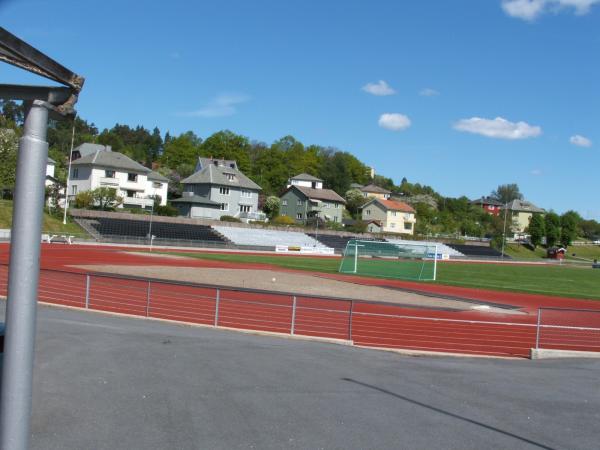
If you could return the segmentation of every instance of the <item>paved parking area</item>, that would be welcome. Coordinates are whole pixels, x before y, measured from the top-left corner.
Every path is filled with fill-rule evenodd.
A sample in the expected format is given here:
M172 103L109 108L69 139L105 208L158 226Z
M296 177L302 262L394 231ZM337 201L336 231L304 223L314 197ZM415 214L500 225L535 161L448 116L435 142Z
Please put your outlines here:
M600 441L600 360L537 361L438 357L414 357L332 344L262 336L67 310L41 306L39 310L34 395L32 448L37 449L329 449L506 449L536 448L595 449Z

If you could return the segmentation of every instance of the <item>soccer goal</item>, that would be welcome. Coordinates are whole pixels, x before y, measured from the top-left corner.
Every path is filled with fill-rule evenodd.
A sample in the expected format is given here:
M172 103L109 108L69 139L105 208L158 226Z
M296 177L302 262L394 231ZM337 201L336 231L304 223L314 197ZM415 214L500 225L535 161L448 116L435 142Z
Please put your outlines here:
M348 242L343 254L339 272L409 280L436 280L437 270L437 262L439 258L437 245L422 243L394 243L383 241L352 240Z

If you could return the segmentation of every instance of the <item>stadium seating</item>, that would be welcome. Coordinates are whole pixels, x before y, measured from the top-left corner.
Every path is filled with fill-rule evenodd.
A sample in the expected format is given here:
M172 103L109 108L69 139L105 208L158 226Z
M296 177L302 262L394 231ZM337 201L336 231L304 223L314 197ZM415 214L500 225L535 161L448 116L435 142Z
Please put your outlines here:
M471 257L496 258L502 257L502 253L499 251L491 247L470 245L464 245L452 244L449 246L466 256ZM505 255L505 258L509 259L509 256Z
M273 247L280 245L294 246L315 247L324 247L320 242L305 234L300 232L285 231L262 229L216 226L212 227L233 243L239 245L247 245Z
M348 241L354 239L367 240L371 240L380 241L380 239L367 238L358 236L345 236L325 234L307 233L307 235L316 239L322 244L327 247L333 248L336 250L343 250L346 248Z
M451 257L456 257L465 256L463 253L456 249L451 246L439 242L421 241L417 241L397 239L387 239L388 242L401 245L403 244L406 245L414 244L431 246L432 248L437 245L438 249L438 253L447 254Z
M172 240L200 241L204 242L221 243L225 244L227 241L209 226L190 224L169 223L161 222L152 222L152 227L151 232L157 239ZM108 218L86 219L88 225L92 227L101 237L121 237L144 238L148 236L150 229L150 222L146 221Z

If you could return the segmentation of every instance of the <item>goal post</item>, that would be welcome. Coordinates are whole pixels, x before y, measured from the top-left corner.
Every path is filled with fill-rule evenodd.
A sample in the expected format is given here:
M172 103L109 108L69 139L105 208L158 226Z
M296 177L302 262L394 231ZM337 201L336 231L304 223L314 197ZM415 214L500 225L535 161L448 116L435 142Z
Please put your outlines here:
M352 274L409 280L432 281L437 279L437 262L440 257L437 245L429 243L374 241L351 239L347 244L342 256L339 272Z

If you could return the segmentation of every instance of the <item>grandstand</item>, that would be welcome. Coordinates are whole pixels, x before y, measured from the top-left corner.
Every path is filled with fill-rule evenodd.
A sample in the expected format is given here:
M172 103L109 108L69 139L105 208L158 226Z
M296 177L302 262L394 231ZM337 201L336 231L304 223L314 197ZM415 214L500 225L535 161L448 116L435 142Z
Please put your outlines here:
M405 240L397 239L385 239L390 243L402 245L415 245L415 244L434 247L437 246L438 250L438 254L446 254L451 257L461 257L465 255L453 246L448 245L440 242L424 241Z
M485 246L469 245L449 244L449 246L457 252L459 252L463 255L468 257L487 258L498 258L502 257L502 253L494 248ZM504 257L508 259L511 257L505 255Z
M305 233L290 231L285 231L262 229L253 229L236 227L218 226L213 226L213 228L230 241L237 245L251 246L274 247L278 245L305 247L324 247L321 243Z
M365 240L382 241L382 239L368 238L360 236L347 236L339 235L327 234L305 233L309 236L317 240L322 244L327 247L333 248L335 250L340 253L346 248L348 241L353 240L359 239L365 241Z
M225 245L229 242L209 226L192 224L170 223L156 221L152 223L151 234L158 240L172 240L191 241ZM86 229L92 228L101 238L132 238L136 239L147 238L150 232L150 221L120 219L103 217L87 219L81 218L77 219L82 225Z

